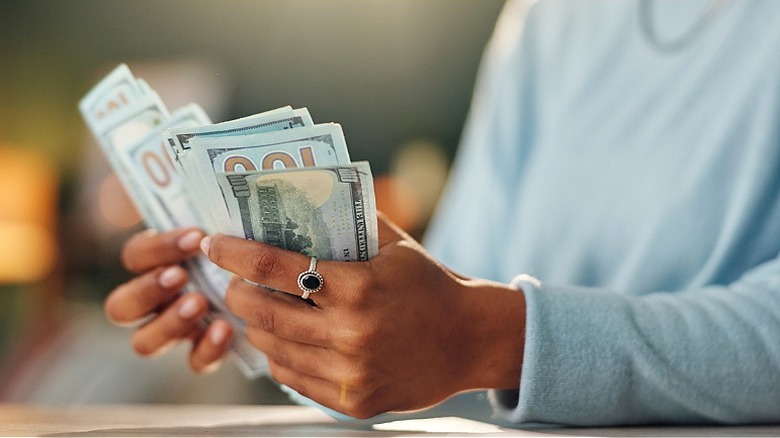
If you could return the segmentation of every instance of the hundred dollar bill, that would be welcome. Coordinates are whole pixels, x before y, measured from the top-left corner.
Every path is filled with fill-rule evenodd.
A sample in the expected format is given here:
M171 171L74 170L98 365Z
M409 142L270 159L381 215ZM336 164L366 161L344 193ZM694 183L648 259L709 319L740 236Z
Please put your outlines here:
M190 142L196 138L222 138L271 132L280 130L311 126L313 122L307 108L294 110L289 106L235 120L211 125L205 125L194 127L179 127L163 131L163 136L167 138L168 151L179 172L183 175L191 175L186 186L193 198L201 196L208 191L208 175L205 179L199 172L193 160L188 159L192 149ZM222 216L215 216L205 203L198 204L201 215L212 225L218 223Z
M197 136L214 137L274 131L275 123L268 124L267 121L274 121L278 118L290 118L293 114L293 107L287 106L270 111L230 121L210 125L200 126L196 128L189 128L171 129L164 131L162 135L167 138L168 151L178 170L184 174L188 172L186 156L191 148L189 144L190 140ZM272 129L263 129L269 124Z
M175 172L166 150L165 140L156 130L135 143L121 144L114 148L114 152L125 167L130 172L131 180L142 195L143 207L154 214L153 219L147 222L153 223L156 229L164 231L182 227L193 226L203 227L201 217L187 193L181 177ZM184 263L191 276L191 280L184 290L201 292L210 300L211 308L206 320L225 319L234 326L235 337L231 346L231 353L239 358L236 362L245 374L252 376L267 373L267 361L264 355L254 348L248 341L245 334L245 323L230 312L224 304L224 295L232 275L213 264L203 254ZM198 105L190 104L174 112L169 120L158 127L162 130L171 127L191 127L210 123L209 118Z
M135 78L125 64L121 65L89 92L79 104L83 116L148 226L161 230L197 225L210 233L217 231L262 241L324 259L343 260L367 260L378 252L376 209L370 167L364 162L351 164L341 127L337 124L314 125L308 110L285 107L226 122L211 124L204 112L196 105L190 105L171 114L157 94L143 79ZM184 263L192 277L185 289L203 292L212 304L208 319L224 318L234 326L236 334L231 350L239 367L249 378L268 373L267 360L247 340L244 322L230 313L223 302L231 275L212 263L203 255Z
M133 79L126 66L120 66L81 101L79 107L88 126L98 140L109 162L148 226L162 231L184 225L200 225L191 208L184 208L186 200L181 197L181 181L170 170L166 151L162 151L158 129L173 126L178 123L209 123L208 118L194 106L175 112L172 121L167 109L155 92L143 83L133 85ZM188 291L194 289L206 294L213 306L207 318L225 318L235 327L236 337L231 347L231 353L238 358L237 365L249 378L268 373L266 358L246 340L243 322L226 310L223 300L230 276L203 256L189 262L187 267L192 275L192 284L187 286Z
M90 126L94 125L113 113L128 105L137 98L144 94L144 90L139 85L129 68L125 64L121 64L108 75L82 99L79 106L81 112Z
M189 197L183 180L172 164L166 149L165 140L158 135L158 130L163 130L173 126L190 127L211 123L209 118L197 104L190 104L175 111L168 120L158 126L156 130L149 132L139 141L116 143L111 152L119 159L123 167L128 170L132 183L142 195L142 201L149 209L154 211L156 228L160 230L169 230L182 227L203 225L203 220Z
M129 196L148 225L155 228L160 228L157 220L159 215L150 208L150 203L145 199L139 183L135 181L130 170L117 154L116 149L134 144L144 137L152 133L169 118L169 112L158 96L154 95L140 95L120 108L113 110L109 116L94 117L89 113L83 113L86 122L103 150L106 157Z
M306 108L294 110L289 106L242 118L210 125L200 126L194 129L179 128L169 130L165 134L173 145L174 154L179 155L190 149L189 140L195 137L213 138L269 132L313 125L311 117Z
M300 168L304 167L333 166L350 162L345 140L340 125L331 123L298 128L290 130L248 135L210 138L195 137L190 140L191 149L188 156L193 173L198 179L195 183L188 177L188 184L198 184L214 222L220 227L230 223L230 214L224 207L223 197L216 179L216 174L228 172Z
M369 164L365 162L356 162L339 166L297 169L288 169L281 171L218 174L217 178L224 195L224 201L232 219L230 234L275 245L322 259L348 261L365 261L378 253L378 237L373 182Z

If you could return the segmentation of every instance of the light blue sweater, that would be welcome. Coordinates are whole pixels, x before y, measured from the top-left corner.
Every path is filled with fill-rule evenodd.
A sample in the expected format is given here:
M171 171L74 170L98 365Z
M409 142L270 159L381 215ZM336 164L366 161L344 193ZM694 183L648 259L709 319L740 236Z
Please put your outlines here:
M487 53L450 185L425 244L443 263L465 274L508 282L523 272L542 280L542 286L518 280L527 301L527 330L519 392L504 391L494 394L496 409L503 418L517 422L546 422L585 425L651 423L780 422L780 83L780 1L731 1L688 44L676 51L664 51L652 46L639 30L639 2L619 0L581 1L542 1L527 10L522 3L509 2ZM710 1L659 2L653 9L652 24L661 37L673 38L689 28Z

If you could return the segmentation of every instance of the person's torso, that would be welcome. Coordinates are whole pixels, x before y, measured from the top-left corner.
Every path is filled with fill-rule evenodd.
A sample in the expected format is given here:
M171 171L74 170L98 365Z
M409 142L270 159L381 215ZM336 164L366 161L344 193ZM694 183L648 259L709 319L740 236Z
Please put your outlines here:
M506 278L523 271L550 282L602 286L639 293L734 281L743 271L777 256L780 248L780 67L780 1L726 1L705 25L679 49L667 51L654 46L640 30L640 3L614 0L595 2L542 2L531 12L527 37L532 38L536 103L533 143L512 197L507 240L522 243L522 251L512 250L499 262ZM660 37L678 35L693 25L712 1L674 2L654 2L649 22Z

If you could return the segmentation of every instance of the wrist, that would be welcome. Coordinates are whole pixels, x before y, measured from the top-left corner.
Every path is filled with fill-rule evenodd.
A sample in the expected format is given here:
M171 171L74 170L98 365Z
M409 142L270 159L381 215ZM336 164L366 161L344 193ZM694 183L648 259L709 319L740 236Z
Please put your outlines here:
M469 280L464 283L462 300L467 343L466 343L468 353L463 356L467 362L464 366L464 383L467 387L462 390L483 389L518 389L522 366L525 338L526 307L523 291L506 285L485 280Z

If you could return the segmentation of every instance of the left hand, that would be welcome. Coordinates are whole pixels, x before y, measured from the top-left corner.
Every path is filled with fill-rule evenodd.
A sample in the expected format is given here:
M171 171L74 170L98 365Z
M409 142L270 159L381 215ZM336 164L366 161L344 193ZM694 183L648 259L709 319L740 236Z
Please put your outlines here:
M226 294L227 307L248 323L247 334L250 342L267 355L273 378L314 401L355 418L368 418L383 412L412 410L431 406L460 391L481 388L517 388L523 351L524 296L516 290L496 283L461 278L438 263L414 240L380 215L379 222L379 253L368 262L339 262L318 260L317 269L324 279L322 290L309 296L316 306L301 299L296 277L309 267L310 257L262 243L218 234L204 240L202 249L216 264L236 274ZM276 292L250 283L241 278L273 288Z

